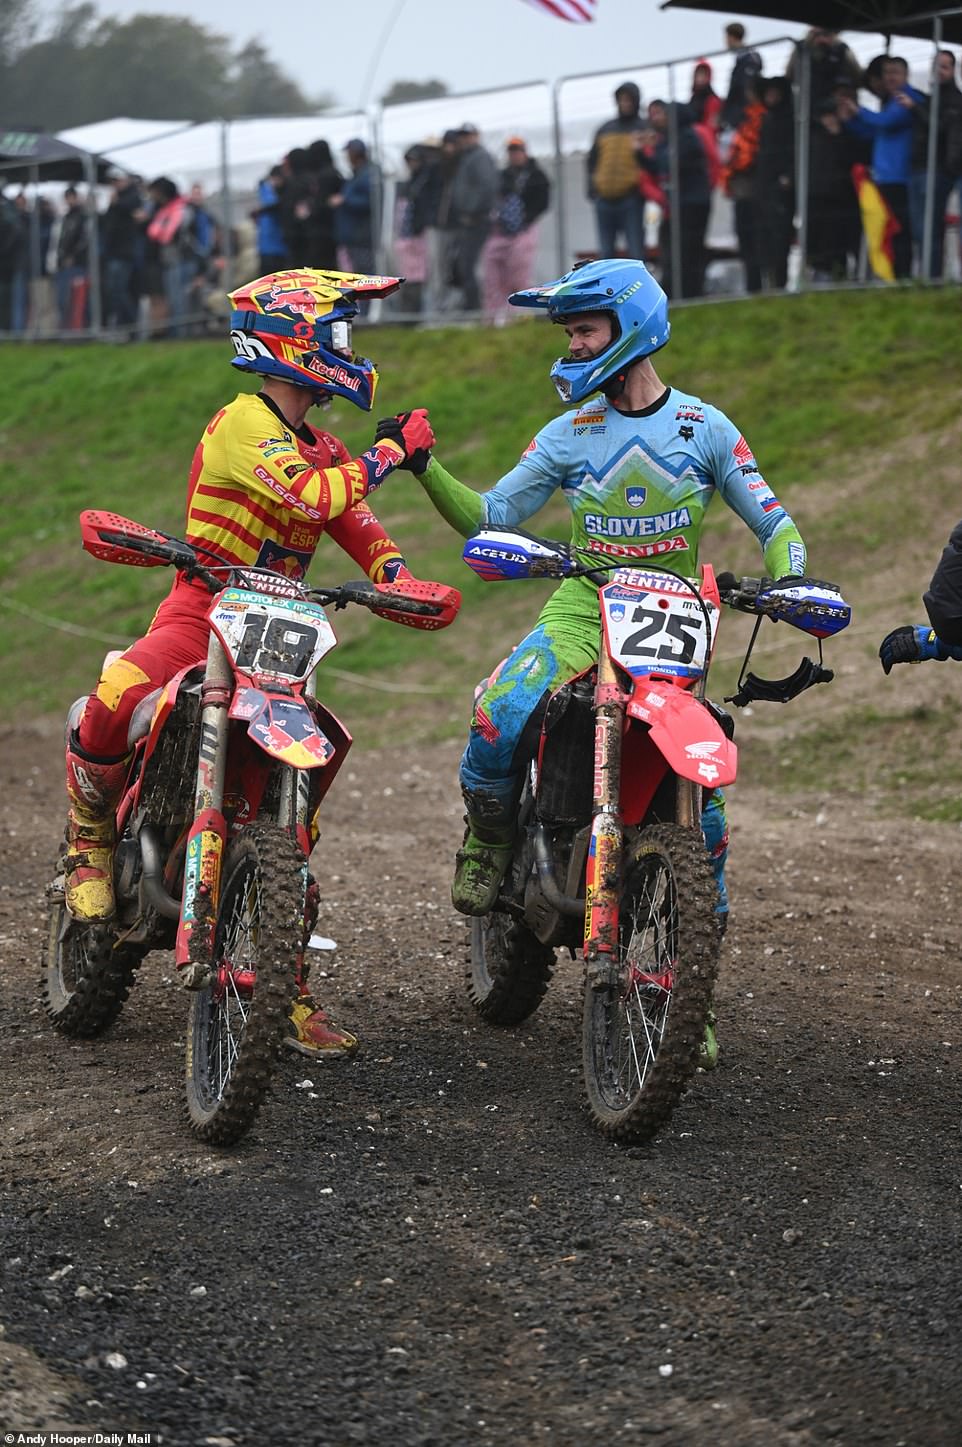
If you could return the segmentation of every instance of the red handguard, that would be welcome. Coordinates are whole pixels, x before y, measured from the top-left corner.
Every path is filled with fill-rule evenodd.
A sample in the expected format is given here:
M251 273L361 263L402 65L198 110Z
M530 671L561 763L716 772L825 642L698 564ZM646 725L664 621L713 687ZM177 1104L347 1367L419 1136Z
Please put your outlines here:
M456 588L441 584L412 578L375 584L376 592L385 597L385 606L371 609L379 616L404 625L424 630L435 630L449 626L457 615L461 602L461 594Z
M166 547L169 541L160 534L145 526L112 512L99 510L83 510L80 515L83 548L98 559L140 567L169 566L170 558L152 556L148 553L125 548L121 541L109 541L103 534L128 534L133 537L146 539Z

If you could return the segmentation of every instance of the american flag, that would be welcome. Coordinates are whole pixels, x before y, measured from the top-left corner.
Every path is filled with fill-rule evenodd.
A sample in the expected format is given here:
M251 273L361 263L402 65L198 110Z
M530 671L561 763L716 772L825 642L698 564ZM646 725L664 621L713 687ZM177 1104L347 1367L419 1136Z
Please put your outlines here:
M560 19L575 23L585 23L593 21L597 0L527 0L528 3L543 11Z

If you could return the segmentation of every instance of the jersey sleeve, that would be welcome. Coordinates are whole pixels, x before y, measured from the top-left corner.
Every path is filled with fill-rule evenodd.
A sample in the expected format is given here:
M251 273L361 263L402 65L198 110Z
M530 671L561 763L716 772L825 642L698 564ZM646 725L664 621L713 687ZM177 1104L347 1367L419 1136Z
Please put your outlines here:
M568 466L567 447L565 440L565 417L554 419L538 432L528 445L516 466L503 476L493 488L483 494L483 522L488 525L512 527L523 523L548 502L554 492L566 479Z
M379 520L365 502L361 502L330 522L326 532L364 571L374 583L393 580L406 565L401 551L388 534Z
M729 507L751 528L761 546L768 575L775 579L791 574L804 575L806 563L805 545L790 515L778 500L760 471L751 448L744 437L724 414L713 408L705 408L712 421L713 472L716 488Z
M375 489L403 459L403 448L389 439L378 442L358 457L330 465L331 449L325 440L319 439L315 447L265 434L255 415L246 412L239 414L226 441L229 468L232 477L253 493L263 493L276 502L278 497L295 512L300 512L315 521L326 522L341 515Z

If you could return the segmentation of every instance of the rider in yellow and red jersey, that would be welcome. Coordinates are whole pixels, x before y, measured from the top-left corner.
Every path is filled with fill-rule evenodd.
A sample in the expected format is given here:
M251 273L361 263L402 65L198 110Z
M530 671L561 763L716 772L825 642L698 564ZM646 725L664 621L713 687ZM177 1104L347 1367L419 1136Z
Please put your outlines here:
M328 532L374 582L410 576L401 553L363 500L416 449L432 445L433 435L423 412L410 413L402 438L378 441L355 459L339 439L306 424L306 412L332 395L342 395L364 410L372 409L378 375L370 359L356 357L351 349L351 319L358 311L358 296L385 295L398 288L399 279L297 269L262 277L232 293L231 337L237 353L233 365L264 377L260 393L240 395L211 418L195 451L188 484L187 540L230 564L264 567L298 580L304 576L322 534ZM109 918L114 912L113 881L114 809L124 785L130 749L128 730L135 707L146 695L207 654L209 590L179 574L144 636L106 667L68 739L66 759L69 810L64 863L66 905L73 917L88 923ZM293 1002L291 1044L308 1055L350 1052L357 1046L354 1037L333 1027L308 995Z

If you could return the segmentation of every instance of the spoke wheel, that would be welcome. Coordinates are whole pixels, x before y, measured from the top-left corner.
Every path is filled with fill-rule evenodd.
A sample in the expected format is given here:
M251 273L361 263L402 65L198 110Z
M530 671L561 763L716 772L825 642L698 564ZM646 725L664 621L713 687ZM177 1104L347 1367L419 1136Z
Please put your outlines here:
M132 985L135 971L142 958L142 951L115 947L115 936L109 923L81 924L70 917L65 908L62 879L58 879L49 889L48 929L44 952L41 983L41 998L48 1020L63 1034L76 1038L92 1038L103 1032L119 1017Z
M295 986L295 966L303 940L306 869L304 856L289 835L274 824L256 823L243 830L230 845L225 856L214 940L214 957L210 984L193 995L188 1026L186 1083L188 1119L194 1133L209 1144L233 1144L249 1129L268 1091L277 1061Z
M499 911L471 921L469 939L467 980L469 999L486 1023L501 1026L512 1026L521 1023L536 1010L546 993L555 962L554 949L540 942L523 923Z
M586 967L583 1022L583 1069L589 1108L596 1123L605 1134L626 1144L649 1141L669 1118L696 1069L718 965L719 933L714 912L717 892L701 834L669 823L643 829L628 852L621 887L618 952L614 959Z

